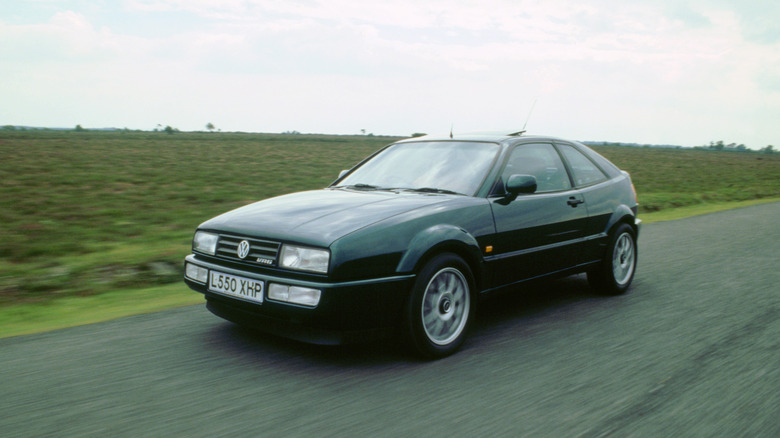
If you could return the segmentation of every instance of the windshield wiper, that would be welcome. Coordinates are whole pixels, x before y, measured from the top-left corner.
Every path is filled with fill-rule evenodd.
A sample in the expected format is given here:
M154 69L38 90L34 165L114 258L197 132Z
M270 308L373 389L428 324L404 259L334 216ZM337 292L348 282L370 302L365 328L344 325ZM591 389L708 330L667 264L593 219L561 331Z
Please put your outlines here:
M379 190L383 189L381 187L368 184L360 183L355 184L338 186L333 187L336 188L342 188L358 190Z
M428 187L423 187L421 188L405 188L400 190L404 190L422 193L432 193L445 194L460 195L464 195L461 193L445 189L436 188Z
M461 193L449 190L429 187L415 188L393 187L383 187L361 183L335 186L332 188L358 190L370 190L393 191L410 191L420 193L452 194L453 195L464 195Z

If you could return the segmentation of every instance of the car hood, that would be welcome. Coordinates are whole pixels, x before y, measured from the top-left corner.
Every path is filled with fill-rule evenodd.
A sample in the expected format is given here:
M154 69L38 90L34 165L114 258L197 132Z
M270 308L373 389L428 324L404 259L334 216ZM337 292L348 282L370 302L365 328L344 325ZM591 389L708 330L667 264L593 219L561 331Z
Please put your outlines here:
M285 195L260 201L223 214L203 223L199 228L250 236L327 247L337 239L360 229L388 218L414 210L442 203L460 196L452 195L405 193L381 191L363 191L340 189L325 189Z

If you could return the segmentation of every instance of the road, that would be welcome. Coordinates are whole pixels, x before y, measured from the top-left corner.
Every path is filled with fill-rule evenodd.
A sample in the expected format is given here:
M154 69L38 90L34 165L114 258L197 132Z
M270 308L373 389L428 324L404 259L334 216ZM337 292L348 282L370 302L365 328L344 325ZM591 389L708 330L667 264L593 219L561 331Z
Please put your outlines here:
M607 298L590 295L583 275L546 283L484 301L470 339L459 354L436 362L418 362L393 343L346 347L319 347L255 334L214 317L201 305L35 335L0 340L0 437L65 436L519 436L580 437L679 436L780 437L780 202L645 226L639 239L640 265L633 286L625 296Z

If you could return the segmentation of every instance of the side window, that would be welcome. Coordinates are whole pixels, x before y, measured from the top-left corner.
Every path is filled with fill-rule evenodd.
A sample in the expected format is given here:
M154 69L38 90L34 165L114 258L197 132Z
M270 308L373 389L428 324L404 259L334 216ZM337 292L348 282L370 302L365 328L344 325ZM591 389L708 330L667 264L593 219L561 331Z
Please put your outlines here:
M501 176L504 185L512 174L522 174L535 176L537 182L537 192L544 192L566 190L572 187L563 163L557 151L549 144L524 144L515 148L510 155L505 168ZM498 191L503 191L503 185Z
M601 182L608 179L601 170L589 159L582 153L570 145L559 145L559 148L571 167L572 175L576 186L585 186Z

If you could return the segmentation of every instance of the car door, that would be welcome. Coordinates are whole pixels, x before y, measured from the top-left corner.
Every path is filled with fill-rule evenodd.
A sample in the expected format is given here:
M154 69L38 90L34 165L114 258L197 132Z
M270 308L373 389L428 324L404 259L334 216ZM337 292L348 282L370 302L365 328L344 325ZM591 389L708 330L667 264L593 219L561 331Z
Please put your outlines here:
M587 246L582 249L584 261L592 261L600 259L603 253L603 246L606 236L605 232L610 219L617 206L614 184L609 184L609 177L602 168L571 144L557 142L556 146L566 162L574 184L580 191L587 206L589 215L585 232Z
M572 186L572 181L557 150L550 143L525 143L517 146L509 153L493 194L490 198L496 229L492 253L486 259L492 268L494 282L496 287L562 270L579 263L579 252L588 214L582 194ZM504 185L510 176L515 174L532 175L537 179L537 191L529 194L520 194L515 198L507 196Z

